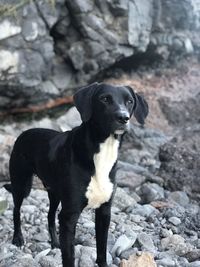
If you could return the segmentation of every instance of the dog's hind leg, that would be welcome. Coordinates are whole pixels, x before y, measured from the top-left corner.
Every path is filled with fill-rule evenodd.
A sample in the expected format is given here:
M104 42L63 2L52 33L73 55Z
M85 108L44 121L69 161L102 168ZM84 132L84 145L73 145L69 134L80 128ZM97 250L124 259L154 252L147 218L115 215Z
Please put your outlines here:
M13 197L14 207L13 213L14 227L14 232L13 239L12 243L19 247L23 245L24 241L21 229L20 209L24 198L28 196L30 192L32 184L33 173L30 167L23 159L22 157L18 156L17 158L15 154L12 154L11 156L9 169L10 167L11 188L12 193Z
M53 192L49 190L48 193L50 203L48 215L48 224L49 232L51 240L51 247L53 248L57 248L59 247L59 243L56 231L55 220L56 211L58 207L60 201L58 197L57 198Z
M13 185L16 183L12 183L12 192L14 204L13 216L14 224L14 232L13 239L12 243L19 247L23 245L24 243L23 237L21 229L21 228L20 209L24 198L27 196L27 186L30 186L31 189L32 174L31 176L25 178L21 176L20 178L25 181L29 180L30 185L26 185L25 188L23 186L21 189L19 185L15 186Z

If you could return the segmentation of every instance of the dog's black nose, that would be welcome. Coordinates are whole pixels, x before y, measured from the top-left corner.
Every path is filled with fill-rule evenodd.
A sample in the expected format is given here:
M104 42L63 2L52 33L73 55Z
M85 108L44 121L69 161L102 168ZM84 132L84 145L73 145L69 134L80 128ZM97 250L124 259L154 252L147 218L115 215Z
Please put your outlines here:
M129 117L128 113L124 112L120 112L116 114L116 117L117 121L123 124L125 124L129 121L130 117Z

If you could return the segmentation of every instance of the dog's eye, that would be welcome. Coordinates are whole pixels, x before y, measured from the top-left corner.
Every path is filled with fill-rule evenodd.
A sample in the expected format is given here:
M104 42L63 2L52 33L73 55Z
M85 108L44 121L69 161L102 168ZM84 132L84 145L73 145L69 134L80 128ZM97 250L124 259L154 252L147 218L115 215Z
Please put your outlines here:
M107 96L102 96L100 99L101 101L105 103L109 103L110 102L110 98Z
M127 104L133 104L133 100L131 99L130 98L127 102Z

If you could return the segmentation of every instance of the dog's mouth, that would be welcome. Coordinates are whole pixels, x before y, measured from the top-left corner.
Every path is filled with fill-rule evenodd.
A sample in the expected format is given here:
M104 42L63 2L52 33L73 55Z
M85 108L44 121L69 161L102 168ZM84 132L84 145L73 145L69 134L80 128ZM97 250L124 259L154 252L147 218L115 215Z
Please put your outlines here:
M115 134L120 135L121 135L126 131L124 130L117 130L116 129Z
M122 135L123 133L129 130L129 120L126 124L120 125L122 124L118 125L118 128L117 126L114 132L114 133L118 135Z

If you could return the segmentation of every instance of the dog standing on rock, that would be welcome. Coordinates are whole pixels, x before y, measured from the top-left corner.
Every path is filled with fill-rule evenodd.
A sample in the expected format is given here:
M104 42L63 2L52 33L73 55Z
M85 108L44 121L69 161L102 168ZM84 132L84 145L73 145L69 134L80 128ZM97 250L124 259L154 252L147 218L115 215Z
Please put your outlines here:
M37 128L28 130L24 132L17 138L11 155L9 168L10 172L11 184L4 185L8 191L12 192L14 203L14 228L13 245L22 246L24 242L21 230L20 209L24 198L29 195L31 188L33 175L36 174L41 180L47 190L50 203L48 215L48 224L52 247L61 247L63 267L74 267L74 244L76 224L83 209L87 207L95 209L95 223L97 250L97 258L96 262L99 267L104 267L108 266L106 262L107 237L110 220L112 196L114 195L116 166L119 145L122 134L127 130L130 118L133 113L139 124L144 124L144 120L148 114L148 106L146 101L129 87L125 86L114 86L102 83L95 83L79 90L74 96L74 103L80 113L82 120L82 124L70 131L61 133L53 130ZM57 208L60 202L62 207L59 216L59 241L57 237L55 225L55 216Z

